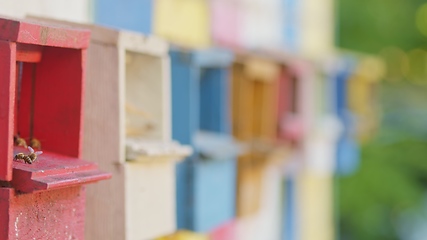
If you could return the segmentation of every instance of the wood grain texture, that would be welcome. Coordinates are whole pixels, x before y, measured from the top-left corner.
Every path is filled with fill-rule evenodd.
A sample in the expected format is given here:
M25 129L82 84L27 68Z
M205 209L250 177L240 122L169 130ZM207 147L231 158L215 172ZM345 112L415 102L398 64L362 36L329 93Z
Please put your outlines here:
M87 187L87 203L86 201L87 212L85 228L85 239L126 239L125 228L126 225L124 211L125 194L124 165L119 163L123 161L120 151L120 130L119 126L120 122L119 115L119 51L116 45L105 45L99 42L93 40L88 50L87 73L87 77L85 97L85 111L83 141L83 158L90 159L96 161L101 169L111 172L113 176L112 180ZM93 36L103 32L103 28L99 31L95 30Z
M16 83L15 79L16 73L16 44L11 42L4 41L0 41L0 134L3 136L0 140L0 163L0 180L9 181L12 179L12 170L13 148L14 122L15 120L15 93Z

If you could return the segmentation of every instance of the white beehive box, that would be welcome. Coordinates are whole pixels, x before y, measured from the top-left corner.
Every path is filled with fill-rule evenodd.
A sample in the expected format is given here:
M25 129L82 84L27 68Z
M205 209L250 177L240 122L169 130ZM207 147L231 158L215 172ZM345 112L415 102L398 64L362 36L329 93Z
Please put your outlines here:
M84 25L60 22L60 23L92 30L91 44L88 50L88 64L85 105L83 157L97 162L101 168L113 173L113 179L87 190L86 239L151 239L173 233L176 229L175 188L175 162L191 153L191 149L171 141L170 70L170 63L167 43L159 39L135 33L110 29L93 25Z

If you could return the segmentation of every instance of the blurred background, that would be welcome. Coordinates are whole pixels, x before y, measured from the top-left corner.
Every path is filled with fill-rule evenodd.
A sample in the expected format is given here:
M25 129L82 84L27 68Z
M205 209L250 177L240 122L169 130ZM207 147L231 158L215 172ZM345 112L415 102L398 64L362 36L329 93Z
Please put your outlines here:
M320 99L306 115L316 119L305 125L306 137L304 162L288 160L283 168L284 179L283 184L284 198L299 190L296 199L283 202L282 239L295 239L390 240L394 239L413 240L427 239L427 120L427 46L427 3L422 0L358 0L219 0L215 1L189 0L162 1L136 0L59 1L55 0L0 0L0 15L23 18L28 14L84 23L93 23L161 36L176 45L198 49L215 46L238 51L257 51L275 55L282 55L291 62L303 60L309 63L318 79L333 79L333 90L313 82L315 96L302 95L309 100ZM326 147L329 135L339 135L332 143L334 147ZM286 157L291 160L301 158L297 150ZM319 152L330 157L318 160L316 156ZM339 120L338 127L334 120Z

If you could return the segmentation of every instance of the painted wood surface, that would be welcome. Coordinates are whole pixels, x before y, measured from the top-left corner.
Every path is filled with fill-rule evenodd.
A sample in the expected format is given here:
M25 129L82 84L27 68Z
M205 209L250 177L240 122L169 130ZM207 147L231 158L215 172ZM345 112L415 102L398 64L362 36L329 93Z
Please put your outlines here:
M230 130L227 99L228 95L228 70L226 66L232 62L229 58L214 52L188 52L180 50L174 50L170 53L172 61L172 84L173 122L173 138L182 142L192 145L195 149L195 154L177 166L177 210L178 228L188 229L199 232L208 232L228 221L234 217L235 186L235 152L222 157L215 153L217 144L206 144L206 140L211 142L212 138L199 138L199 130L208 131L210 135L221 134L227 136Z
M91 21L91 6L90 1L82 0L69 1L65 0L37 0L33 1L21 0L14 1L2 1L0 4L0 15L16 18L24 18L27 14L34 15L44 17L56 18L64 20L80 22L87 22Z
M2 227L0 233L0 239L84 239L85 209L85 191L83 186L72 187L49 191L44 191L31 194L18 194L11 188L0 188L0 212Z
M299 239L306 240L312 239L327 240L335 239L334 238L333 205L332 180L331 176L321 175L307 172L300 175L297 180L297 191L298 207L297 211L300 213L298 218L299 234L298 233Z
M150 163L129 163L125 165L125 179L126 183L125 198L125 211L126 215L125 220L126 223L127 239L150 239L167 234L172 233L176 230L175 208L176 206L174 201L175 195L175 163L170 161L157 162L153 161Z
M0 129L4 136L8 136L0 139L1 159L3 159L0 163L0 179L4 181L8 181L12 180L13 139L15 119L15 101L16 83L15 79L16 71L16 43L2 40L0 43L0 85L1 83L0 98L1 105L0 112L1 116L5 116L0 118Z
M212 41L217 45L235 48L240 47L239 34L241 30L239 29L240 23L240 16L241 12L239 10L241 7L240 1L236 0L210 0L211 17Z
M153 18L154 20L153 27L154 33L165 38L171 42L184 46L200 48L209 46L210 42L210 16L208 1L192 0L182 0L178 1L162 0L156 0L154 3L154 14Z
M174 164L181 157L181 153L176 154L168 151L171 136L170 115L170 81L168 47L166 43L154 37L92 25L80 25L64 22L60 23L92 29L93 35L88 53L88 84L86 94L87 115L85 119L86 130L84 132L84 156L96 160L100 166L113 172L113 180L98 186L92 186L88 190L88 213L86 238L93 239L151 239L174 232L176 228L174 195L175 189ZM164 149L153 157L147 152L135 159L129 156L131 148L127 143L143 145L148 143L156 145L156 149Z
M153 8L153 3L156 1L150 0L145 0L141 1L137 0L125 1L127 2L112 0L94 0L93 18L95 23L98 24L122 29L126 29L146 34L152 34Z
M238 179L236 207L237 216L242 217L253 214L258 211L260 206L262 186L262 173L266 165L265 150L259 150L264 148L272 148L267 145L276 140L278 125L278 91L280 71L280 67L273 62L262 58L249 58L241 57L241 60L233 64L232 79L232 124L233 135L239 140L248 143L251 149L245 154L239 157L238 162Z

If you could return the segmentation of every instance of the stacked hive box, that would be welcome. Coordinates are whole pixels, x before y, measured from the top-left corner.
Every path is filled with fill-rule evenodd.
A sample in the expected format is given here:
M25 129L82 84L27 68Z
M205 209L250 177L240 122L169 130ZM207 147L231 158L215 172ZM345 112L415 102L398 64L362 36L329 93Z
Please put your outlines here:
M96 164L81 160L82 153L84 105L86 48L89 44L90 31L59 27L27 21L0 19L0 88L2 92L0 96L0 131L3 136L0 143L1 160L0 169L0 213L0 239L61 239L84 238L85 206L86 192L83 184L105 179L112 175L98 171ZM43 155L37 157L40 152L31 155L24 147L26 142L37 150L43 149ZM57 94L65 92L69 94Z
M229 70L233 55L225 51L216 50L196 51L188 51L175 49L171 51L172 67L173 138L187 144L194 146L195 154L180 164L177 169L177 184L178 224L179 228L189 229L198 232L210 232L225 225L234 218L235 184L236 165L235 160L237 149L230 134L229 108L228 99L229 92L228 88Z
M278 125L279 81L283 70L283 64L274 59L259 55L240 54L233 65L232 96L233 133L237 139L248 145L248 151L238 159L237 213L238 219L237 239L254 239L279 235L280 229L278 223L280 208L279 201L281 180L279 167L284 159L283 148L276 146Z

